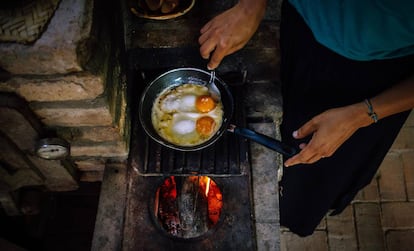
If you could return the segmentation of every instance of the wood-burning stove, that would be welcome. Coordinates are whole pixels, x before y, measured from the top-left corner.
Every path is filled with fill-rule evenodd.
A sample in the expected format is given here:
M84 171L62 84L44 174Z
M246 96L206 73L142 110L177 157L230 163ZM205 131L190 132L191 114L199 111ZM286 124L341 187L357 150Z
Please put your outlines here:
M127 205L125 221L135 223L128 227L124 234L124 249L129 250L234 250L255 250L255 233L252 209L249 153L247 141L231 133L224 134L217 142L205 149L191 152L185 152L169 149L148 138L137 119L133 123L133 128L130 152L130 168L129 173L131 182ZM218 222L205 231L184 231L186 222L183 215L194 206L191 217L202 215L208 204L200 202L198 190L189 194L187 180L201 179L205 177L211 178L221 191L221 200L222 206ZM170 210L177 215L171 215L172 219L161 220L157 217L160 207L159 195L161 186L166 182L174 182L180 184L176 190L178 198L190 197L190 200L199 200L199 202L183 203L173 202L176 209ZM232 119L234 124L245 125L245 119L243 103L244 94L243 73L232 73L222 77L230 87L235 99L235 113ZM142 77L148 75L144 72L137 72L134 81L148 81ZM171 224L164 228L163 224ZM200 224L200 219L198 221L193 224ZM181 233L175 232L186 232L185 236Z
M105 172L93 244L93 250L256 250L278 250L279 235L277 195L277 172L278 160L275 153L230 133L225 133L213 146L194 152L181 152L165 148L147 137L138 120L137 105L141 91L150 81L160 74L173 68L186 67L205 68L206 62L200 56L197 40L201 26L211 17L229 7L231 2L200 0L190 12L178 19L161 22L138 19L130 13L127 5L123 4L123 23L126 51L127 85L130 92L130 107L132 119L132 130L129 162L124 165L108 163ZM278 31L276 22L271 18L261 24L257 34L245 49L225 59L217 71L218 76L229 85L235 101L234 124L246 126L245 101L263 87L266 98L250 103L270 105L266 99L269 95L278 102L278 93L269 92L268 84L278 80L277 55L278 51L277 42ZM160 186L172 177L181 184L192 177L209 177L216 183L222 193L222 206L218 223L200 234L187 236L175 235L161 226L163 222L156 217L159 207L157 200ZM277 126L277 119L267 117L264 112L259 109L251 112L255 116L252 121L273 129ZM265 108L277 113L278 105Z

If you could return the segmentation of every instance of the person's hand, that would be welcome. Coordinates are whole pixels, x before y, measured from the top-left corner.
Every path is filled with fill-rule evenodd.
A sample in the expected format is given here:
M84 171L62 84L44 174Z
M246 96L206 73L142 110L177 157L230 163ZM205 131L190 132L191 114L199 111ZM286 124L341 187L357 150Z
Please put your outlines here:
M257 29L264 14L265 7L265 3L258 4L253 1L239 1L236 5L215 17L202 27L201 31L201 36L199 37L200 51L202 58L206 59L210 59L208 63L207 68L210 70L217 68L224 57L244 47L249 40L253 35Z
M358 129L371 123L370 119L366 112L366 108L362 102L357 104L345 107L330 109L314 117L297 130L293 132L293 137L297 139L305 138L307 136L312 135L311 140L306 144L304 143L300 145L301 151L297 154L287 160L284 164L286 167L298 164L311 164L323 158L332 156L337 149Z

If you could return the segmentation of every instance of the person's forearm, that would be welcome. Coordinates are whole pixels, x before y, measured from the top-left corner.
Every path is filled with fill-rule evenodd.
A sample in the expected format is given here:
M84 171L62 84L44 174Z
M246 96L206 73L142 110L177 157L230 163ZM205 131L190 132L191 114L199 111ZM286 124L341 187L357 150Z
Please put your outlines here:
M267 0L240 0L239 3L239 4L243 6L247 14L247 15L252 16L258 21L258 23L263 19L265 12L267 4Z
M376 115L376 119L369 116L369 109L365 100L351 105L347 107L347 115L352 123L348 126L356 129L368 126L375 123L375 119L380 120L391 115L406 111L414 108L414 74L413 76L393 86L374 97L366 97L369 99L372 106L372 110Z
M409 110L414 108L414 74L411 77L388 89L376 96L371 98L370 100L372 104L373 110L377 115L379 120L397 113Z

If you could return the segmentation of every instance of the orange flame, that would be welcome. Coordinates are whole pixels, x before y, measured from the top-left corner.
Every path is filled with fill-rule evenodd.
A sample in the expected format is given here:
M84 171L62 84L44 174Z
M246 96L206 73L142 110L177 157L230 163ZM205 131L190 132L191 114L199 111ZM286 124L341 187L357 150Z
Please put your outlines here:
M205 196L208 197L208 195L210 188L210 182L211 180L208 176L207 178L206 187L205 192Z
M222 195L220 189L216 183L212 179L207 176L192 176L188 178L190 178L193 183L198 184L198 193L204 194L207 201L208 213L208 217L211 223L214 225L218 222L221 212L223 206ZM177 190L175 178L173 175L164 180L164 182L158 190L159 196L160 199L165 200L162 205L168 205L177 199ZM156 213L158 210L158 201L156 207Z

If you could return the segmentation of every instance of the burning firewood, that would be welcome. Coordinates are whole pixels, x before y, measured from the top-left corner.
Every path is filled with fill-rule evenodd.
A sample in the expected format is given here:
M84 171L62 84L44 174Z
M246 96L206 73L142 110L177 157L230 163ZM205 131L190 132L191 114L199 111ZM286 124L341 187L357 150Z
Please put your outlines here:
M216 183L206 176L197 176L181 177L169 176L164 182L157 191L156 195L154 212L157 216L160 223L169 234L180 237L187 238L191 238L199 236L205 233L218 222L223 204L221 192Z
M200 233L204 233L208 231L207 219L208 215L208 208L207 201L204 196L199 196L199 177L192 176L192 177L181 177L182 184L181 191L179 191L178 196L179 217L180 219L182 230L182 237L186 238L190 238L195 237L200 235Z
M160 221L166 231L171 234L177 236L179 233L180 220L178 216L178 210L176 202L177 193L176 192L176 185L175 180L173 176L167 178L157 191L157 196L156 200L157 208L157 214Z

